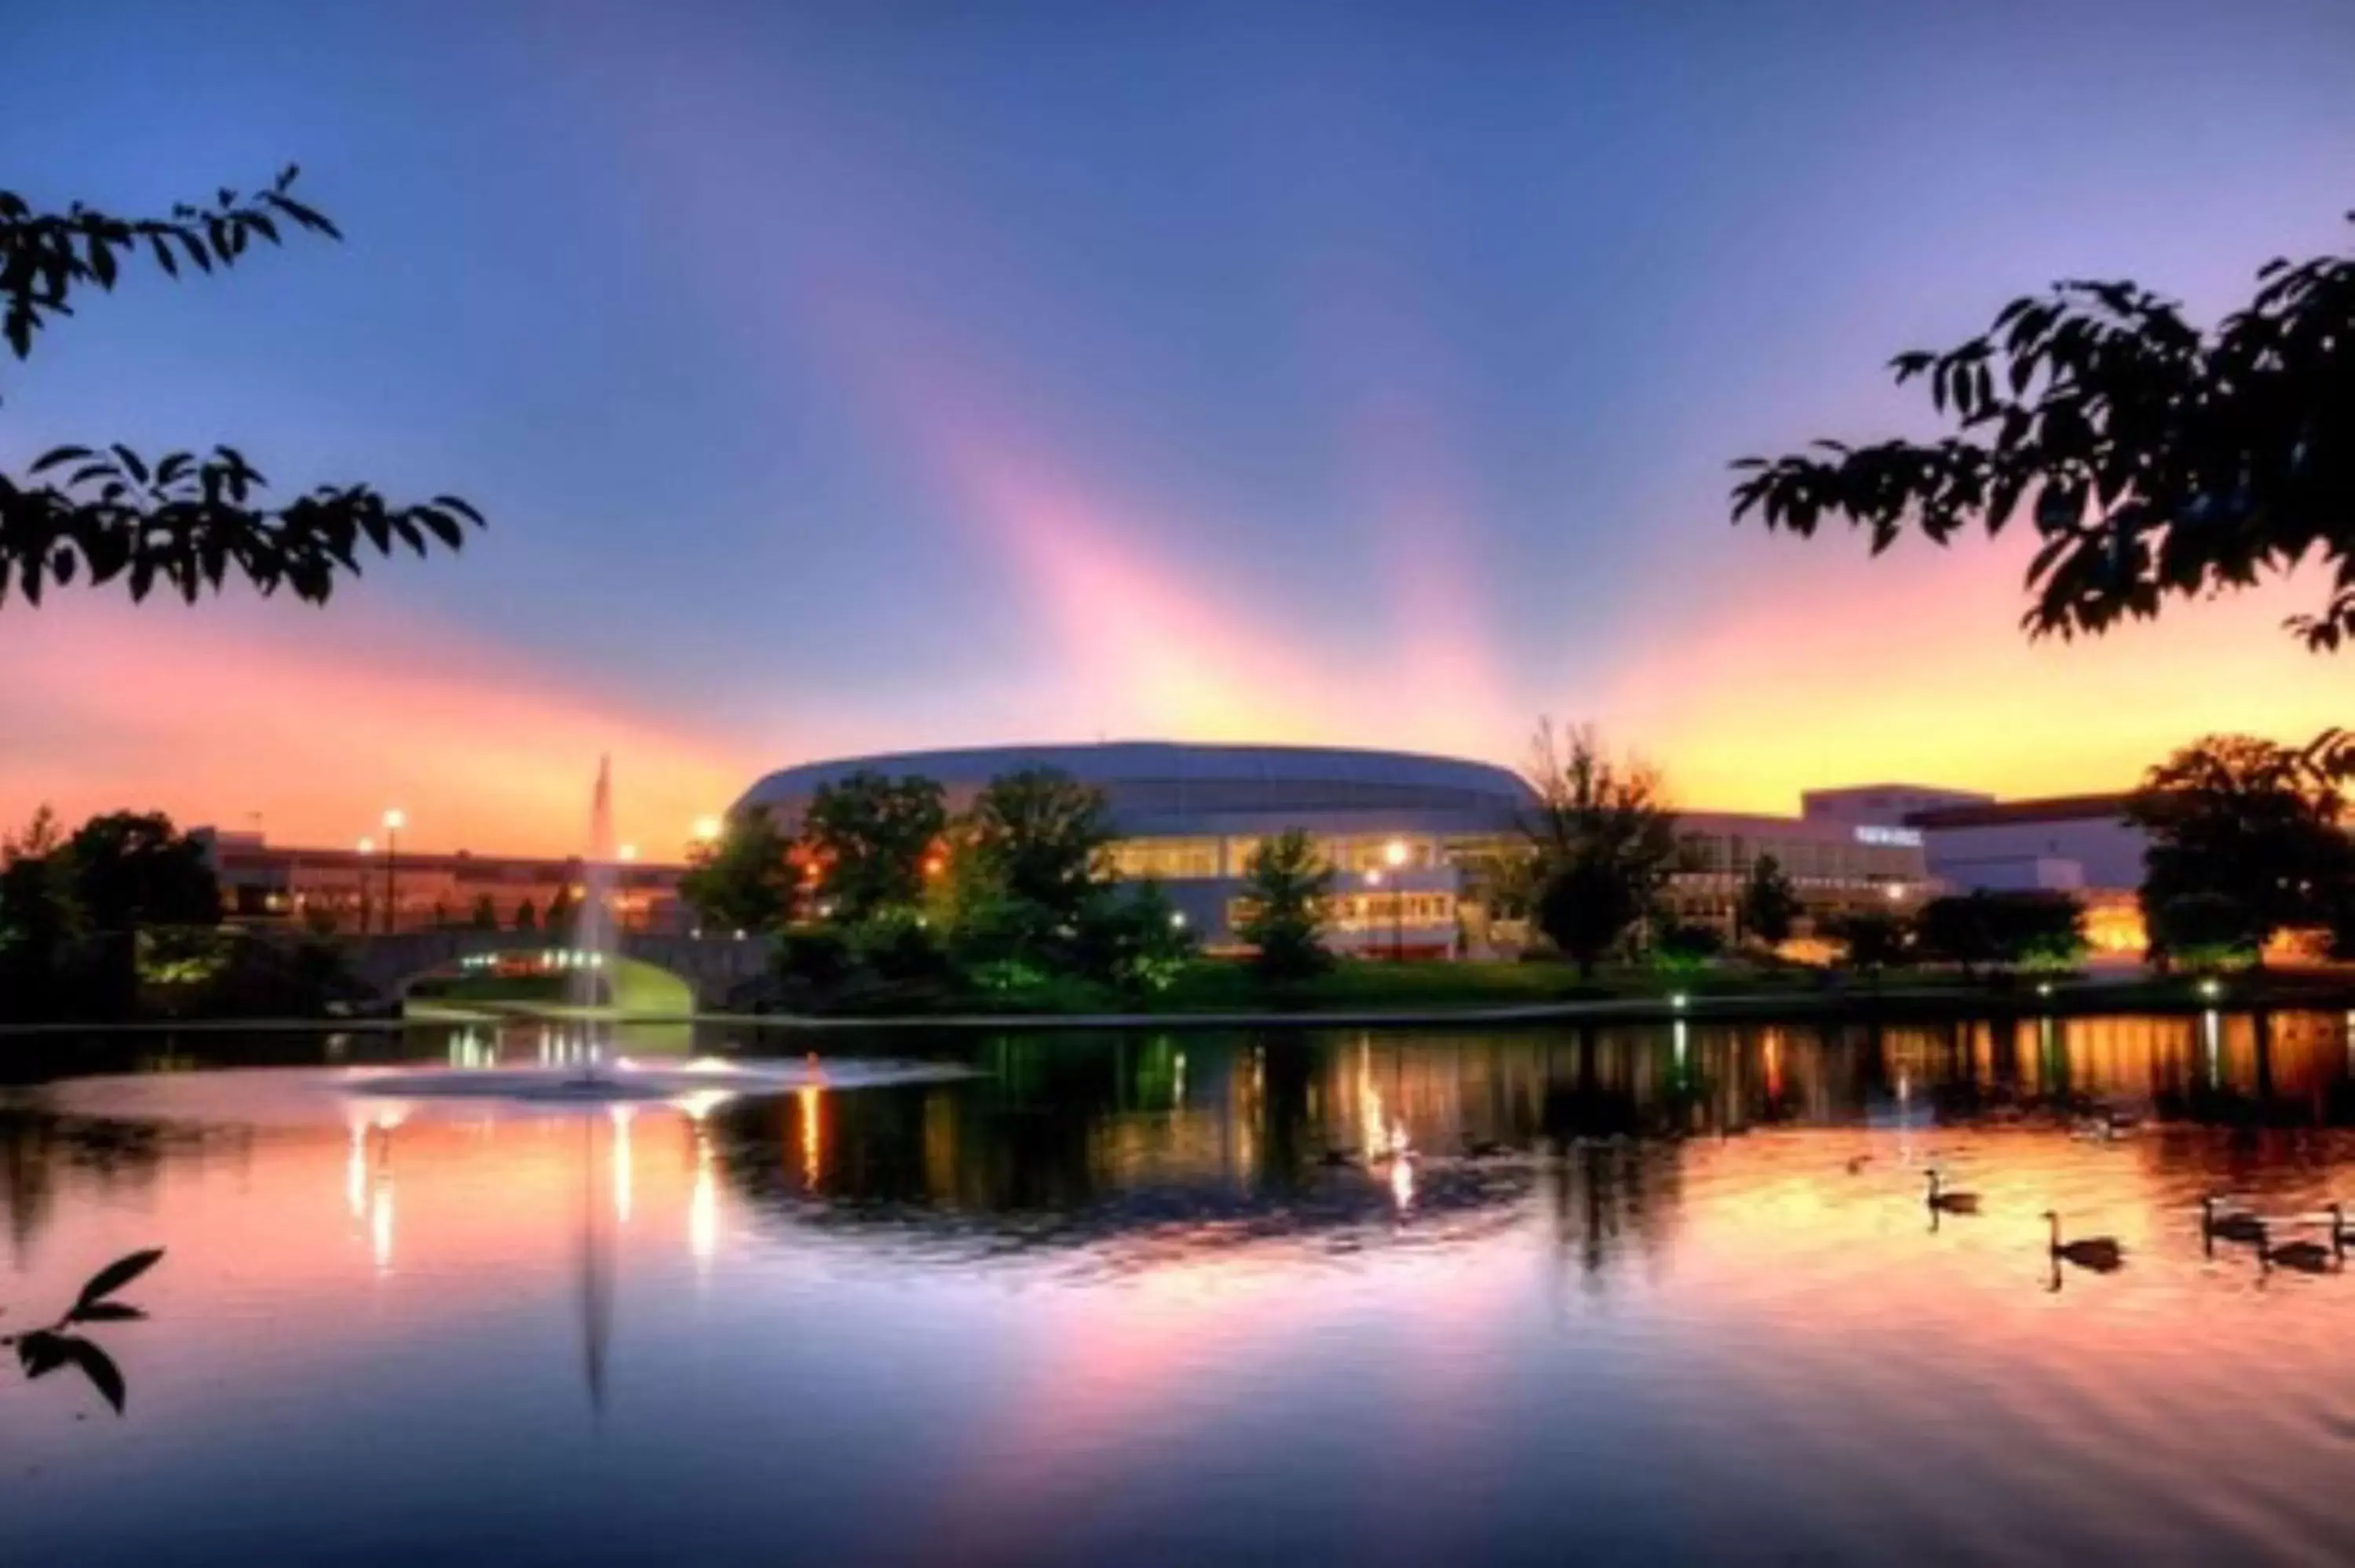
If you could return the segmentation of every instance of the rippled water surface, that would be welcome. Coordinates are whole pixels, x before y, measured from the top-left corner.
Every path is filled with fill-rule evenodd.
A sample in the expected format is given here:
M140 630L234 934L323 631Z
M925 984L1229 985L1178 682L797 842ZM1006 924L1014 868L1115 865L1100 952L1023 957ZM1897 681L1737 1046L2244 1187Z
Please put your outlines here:
M102 1328L130 1388L120 1419L70 1371L0 1384L0 1562L1537 1562L2346 1561L2355 1552L2355 1278L2263 1266L2248 1245L2203 1241L2196 1203L2211 1189L2273 1218L2275 1241L2329 1242L2325 1203L2355 1193L2355 1045L2343 1015L2091 1019L1874 1031L1689 1026L1472 1033L827 1038L815 1065L797 1036L627 1035L613 1047L676 1072L699 1054L773 1060L764 1075L614 1107L353 1093L353 1078L405 1061L478 1070L564 1059L582 1043L552 1028L0 1044L4 1330L53 1315L98 1264L145 1245L168 1256L128 1293L151 1319ZM2125 1267L2099 1275L2050 1259L2044 1213L2125 1245ZM1934 1218L1923 1197L1933 1163L1980 1212ZM913 1082L851 1058L925 1062Z

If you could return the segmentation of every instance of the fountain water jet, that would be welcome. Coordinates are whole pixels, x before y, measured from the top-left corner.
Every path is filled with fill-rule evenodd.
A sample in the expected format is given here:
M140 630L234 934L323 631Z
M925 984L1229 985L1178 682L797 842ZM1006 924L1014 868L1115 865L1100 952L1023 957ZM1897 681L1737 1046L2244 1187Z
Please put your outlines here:
M575 956L566 1000L586 1015L600 1008L610 1010L616 1002L618 945L614 906L616 853L612 818L611 755L601 755L592 795L588 847L583 859L582 892L570 943ZM609 1033L591 1023L581 1087L600 1085L599 1070Z

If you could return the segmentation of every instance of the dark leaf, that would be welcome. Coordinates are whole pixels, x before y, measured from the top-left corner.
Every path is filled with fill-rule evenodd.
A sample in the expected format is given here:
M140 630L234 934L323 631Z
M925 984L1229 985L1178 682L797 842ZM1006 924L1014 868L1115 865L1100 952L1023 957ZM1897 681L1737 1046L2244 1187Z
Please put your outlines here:
M43 454L30 465L30 473L38 474L52 467L67 462L83 460L92 456L90 449L77 446L59 446Z
M22 1374L28 1379L37 1379L65 1363L69 1357L65 1347L69 1338L48 1329L26 1333L16 1344Z
M77 1337L68 1337L63 1340L63 1354L80 1367L91 1384L119 1415L125 1407L126 1389L121 1372L110 1356L94 1342Z
M164 1249L155 1248L133 1253L116 1260L99 1271L85 1284L77 1299L75 1310L80 1310L106 1298L144 1273L164 1256Z

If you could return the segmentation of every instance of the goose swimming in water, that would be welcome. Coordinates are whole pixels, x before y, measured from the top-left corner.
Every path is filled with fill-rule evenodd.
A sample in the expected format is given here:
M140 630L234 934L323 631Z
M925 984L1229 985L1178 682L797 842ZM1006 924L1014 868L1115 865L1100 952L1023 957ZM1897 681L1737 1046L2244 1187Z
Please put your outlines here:
M1946 1191L1942 1188L1940 1173L1934 1168L1927 1171L1927 1186L1926 1205L1934 1213L1975 1214L1979 1212L1980 1199L1977 1192Z
M2331 1245L2303 1239L2271 1246L2261 1239L2257 1245L2263 1271L2279 1267L2300 1273L2318 1274L2328 1272L2339 1266L2343 1257L2343 1242L2334 1225Z
M2056 1212L2048 1210L2042 1215L2050 1226L2049 1254L2056 1263L2062 1262L2100 1273L2111 1272L2124 1266L2125 1250L2115 1238L2106 1236L2087 1237L2063 1242L2060 1217Z
M2242 1243L2262 1243L2265 1237L2265 1224L2258 1215L2245 1211L2235 1211L2220 1215L2216 1209L2218 1194L2204 1193L2200 1201L2201 1224L2204 1236Z

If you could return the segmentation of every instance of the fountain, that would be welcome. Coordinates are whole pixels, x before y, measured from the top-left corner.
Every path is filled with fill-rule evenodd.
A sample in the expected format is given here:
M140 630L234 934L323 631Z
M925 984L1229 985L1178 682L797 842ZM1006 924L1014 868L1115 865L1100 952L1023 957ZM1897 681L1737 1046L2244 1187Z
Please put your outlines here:
M583 863L583 889L571 945L581 957L570 972L568 1001L581 1008L614 1005L618 944L613 903L616 854L612 821L610 756L601 756L591 802L588 851ZM591 1048L589 1072L593 1077L599 1052Z
M606 1058L614 1038L622 962L614 902L618 860L612 819L611 758L601 756L592 796L578 915L567 945L574 952L565 992L566 1012L589 1033L581 1059L528 1067L503 1065L358 1070L339 1076L346 1091L380 1100L412 1102L489 1098L551 1106L662 1101L705 1108L738 1096L868 1086L968 1076L968 1068L890 1061L758 1061L706 1056L665 1064Z

